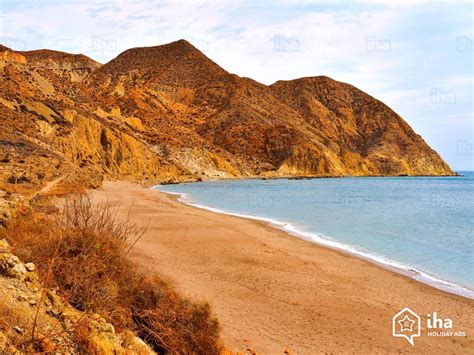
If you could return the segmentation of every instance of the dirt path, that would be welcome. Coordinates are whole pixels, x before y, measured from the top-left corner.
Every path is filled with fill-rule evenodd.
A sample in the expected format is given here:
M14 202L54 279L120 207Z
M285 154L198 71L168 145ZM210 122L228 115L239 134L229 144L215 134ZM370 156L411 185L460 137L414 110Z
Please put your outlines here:
M65 179L69 176L69 174L65 174L51 181L47 182L47 184L42 188L34 193L31 197L32 198L33 198L39 195L43 195L48 193L49 192L59 183Z

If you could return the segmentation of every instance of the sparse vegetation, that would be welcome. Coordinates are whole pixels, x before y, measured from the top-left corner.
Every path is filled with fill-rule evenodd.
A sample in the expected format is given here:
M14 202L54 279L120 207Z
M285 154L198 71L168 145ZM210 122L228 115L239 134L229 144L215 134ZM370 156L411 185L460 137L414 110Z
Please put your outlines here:
M189 353L210 354L219 352L219 328L217 320L213 317L207 304L195 303L183 298L168 284L158 276L142 275L128 257L129 250L143 234L144 227L133 224L130 218L123 220L118 219L116 206L107 203L95 208L90 197L86 195L75 195L66 199L62 207L52 216L39 216L31 210L11 221L0 234L0 238L6 238L12 246L15 254L25 261L35 262L42 280L48 280L48 286L54 288L77 309L91 314L97 313L113 324L118 331L130 330L139 336L160 353ZM48 269L52 270L48 277Z

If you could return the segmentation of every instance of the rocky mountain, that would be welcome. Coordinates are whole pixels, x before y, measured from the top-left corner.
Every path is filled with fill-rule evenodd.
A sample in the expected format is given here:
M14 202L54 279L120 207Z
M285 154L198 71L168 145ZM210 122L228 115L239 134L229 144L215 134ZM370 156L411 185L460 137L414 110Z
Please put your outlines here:
M129 49L102 66L86 56L45 50L19 52L0 46L0 175L3 183L37 188L57 179L74 184L98 185L103 177L153 182L164 182L216 178L306 176L383 175L453 175L451 169L400 116L381 102L352 86L326 77L313 77L277 82L269 86L227 72L186 41L180 40L166 45Z
M84 55L80 54L75 55L57 51L49 50L35 50L20 53L27 58L29 68L39 68L48 70L59 76L65 77L74 82L81 81L90 73L101 66L99 63Z

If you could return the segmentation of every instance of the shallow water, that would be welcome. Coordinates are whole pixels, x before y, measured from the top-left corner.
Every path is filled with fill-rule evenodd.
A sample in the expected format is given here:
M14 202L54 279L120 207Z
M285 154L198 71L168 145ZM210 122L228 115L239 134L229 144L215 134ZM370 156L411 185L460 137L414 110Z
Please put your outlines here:
M283 228L301 237L351 252L403 270L410 270L413 277L441 288L473 298L474 294L474 172L461 172L462 177L333 178L304 180L247 180L215 181L174 185L156 186L161 191L183 194L186 202L230 213L259 217L276 222Z

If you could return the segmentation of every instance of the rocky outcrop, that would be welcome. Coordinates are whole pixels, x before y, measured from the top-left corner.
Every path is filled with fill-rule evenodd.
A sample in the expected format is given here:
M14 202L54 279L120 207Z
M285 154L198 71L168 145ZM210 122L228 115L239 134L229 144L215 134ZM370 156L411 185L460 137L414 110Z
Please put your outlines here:
M23 263L19 258L12 254L10 246L5 240L0 240L0 297L2 301L0 307L1 328L0 333L0 353L33 352L42 351L47 352L109 354L154 354L153 350L139 338L129 331L118 334L112 325L96 314L86 315L73 308L52 290L44 288L37 274L33 263ZM24 336L31 337L31 324L37 316L36 337L31 341L25 342Z
M56 75L63 77L72 82L79 82L96 69L100 67L101 64L82 54L72 54L56 51L43 49L45 50L37 50L21 52L25 58L27 58L29 68L33 70L40 69L50 71Z
M14 194L1 190L0 191L0 227L4 226L7 221L15 214L17 210L23 203L25 199L22 195L13 193Z
M9 62L11 62L21 64L25 64L28 62L27 61L26 57L19 53L13 51L6 47L2 46L0 46L0 65L2 66Z

